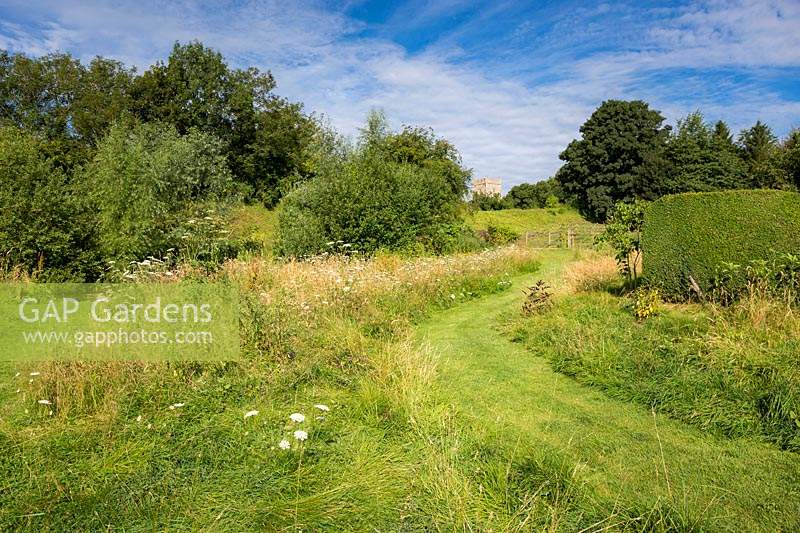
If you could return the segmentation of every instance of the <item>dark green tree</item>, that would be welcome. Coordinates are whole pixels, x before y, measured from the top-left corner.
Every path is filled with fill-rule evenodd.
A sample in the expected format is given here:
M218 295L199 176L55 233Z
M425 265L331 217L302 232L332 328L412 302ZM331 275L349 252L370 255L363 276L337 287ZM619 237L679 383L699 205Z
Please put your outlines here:
M618 201L631 202L636 198L651 199L661 195L664 188L663 177L663 155L670 128L662 126L664 118L658 111L652 110L644 101L628 101L610 100L604 102L580 128L582 139L572 141L560 156L565 163L558 172L556 177L567 194L575 197L576 204L583 215L594 221L604 221L610 208Z
M273 94L275 82L270 72L263 73L256 69L230 69L221 54L196 41L186 44L176 43L166 63L159 62L134 81L132 90L133 110L142 121L159 121L173 125L181 135L193 128L212 135L222 141L229 165L235 177L250 187L253 195L271 206L275 204L286 186L282 181L305 177L304 148L314 131L314 122L303 114L300 104L293 104Z
M564 195L559 183L554 177L549 179L537 182L533 184L525 183L512 187L507 194L505 198L510 207L526 209L535 208L543 208L547 206L548 198L555 197L562 202Z
M747 166L748 174L752 187L759 188L785 188L789 186L789 178L780 163L780 154L777 137L773 133L770 127L758 120L754 126L741 132L739 138L739 144L743 154L743 158Z
M781 163L783 169L786 173L789 179L794 184L795 188L800 189L800 129L793 129L787 137L782 146Z

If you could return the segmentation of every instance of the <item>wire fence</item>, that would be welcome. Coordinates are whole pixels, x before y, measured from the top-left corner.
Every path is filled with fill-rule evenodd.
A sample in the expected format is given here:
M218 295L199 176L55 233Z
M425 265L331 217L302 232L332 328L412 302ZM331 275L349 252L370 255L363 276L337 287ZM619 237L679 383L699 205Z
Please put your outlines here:
M528 246L535 248L590 248L594 246L596 236L603 232L603 226L592 224L585 224L581 225L568 226L553 228L547 230L531 231L524 232L520 239L521 242Z

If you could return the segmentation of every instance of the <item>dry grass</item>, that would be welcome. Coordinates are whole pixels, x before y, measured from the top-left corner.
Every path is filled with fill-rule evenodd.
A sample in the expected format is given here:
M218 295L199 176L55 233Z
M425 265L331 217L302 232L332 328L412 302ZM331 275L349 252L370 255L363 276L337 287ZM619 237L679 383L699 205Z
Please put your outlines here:
M564 276L565 284L571 291L576 293L603 290L618 283L621 279L616 262L613 258L607 255L591 254L587 258L571 263L565 272Z

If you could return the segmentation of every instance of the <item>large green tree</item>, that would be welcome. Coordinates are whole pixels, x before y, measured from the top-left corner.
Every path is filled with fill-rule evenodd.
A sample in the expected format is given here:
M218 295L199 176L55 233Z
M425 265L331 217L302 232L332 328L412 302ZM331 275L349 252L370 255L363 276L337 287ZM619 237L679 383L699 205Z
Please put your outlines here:
M166 63L160 61L134 81L132 90L134 111L142 121L159 121L173 125L181 135L193 128L212 135L221 140L231 169L236 178L250 186L253 195L274 206L284 189L282 181L304 175L304 148L314 131L314 122L302 113L302 107L273 94L275 82L271 73L252 68L236 69L229 67L222 55L198 42L185 44L176 43Z
M770 127L759 120L751 128L743 130L739 136L739 144L743 154L745 162L748 168L748 175L751 181L751 185L756 188L786 188L790 186L789 178L780 163L780 152L777 138L773 133Z
M665 118L657 111L653 110L643 101L608 100L603 103L580 128L582 138L572 141L559 157L566 162L557 173L557 179L567 194L575 197L576 205L585 217L595 221L604 221L610 208L618 201L631 202L637 198L652 199L661 194L663 189L663 156L670 129L662 125Z
M562 202L564 198L564 193L558 181L554 177L549 179L537 182L533 184L529 183L523 183L515 186L510 189L505 198L506 202L510 207L526 209L535 208L542 208L546 206L548 201L552 196Z
M746 167L732 141L730 131L724 122L719 121L713 128L705 122L701 113L697 110L679 121L668 142L666 157L668 164L666 168L667 181L663 193L697 192L740 188L749 186L746 174Z

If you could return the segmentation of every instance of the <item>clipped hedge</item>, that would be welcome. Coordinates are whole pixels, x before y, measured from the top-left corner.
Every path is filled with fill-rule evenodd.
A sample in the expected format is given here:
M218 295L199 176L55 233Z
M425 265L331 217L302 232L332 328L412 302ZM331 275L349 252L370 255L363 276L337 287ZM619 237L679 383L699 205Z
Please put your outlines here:
M755 259L767 259L779 252L800 253L800 194L785 191L763 190L737 190L705 193L690 193L667 196L655 201L647 208L641 241L642 245L645 277L651 282L661 287L666 295L673 298L686 297L690 291L690 275L703 291L707 290L718 266L725 262L744 264Z

